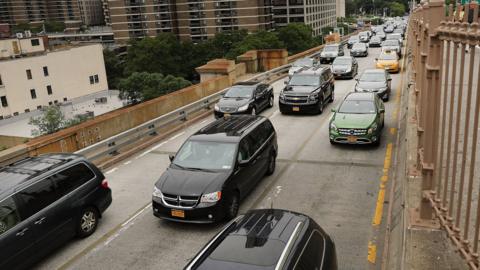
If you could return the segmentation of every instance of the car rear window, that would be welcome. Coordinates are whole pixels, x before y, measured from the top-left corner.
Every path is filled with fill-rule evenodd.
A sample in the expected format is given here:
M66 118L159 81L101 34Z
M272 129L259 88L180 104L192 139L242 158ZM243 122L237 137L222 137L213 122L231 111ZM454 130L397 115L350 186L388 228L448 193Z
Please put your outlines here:
M246 236L234 235L230 235L211 253L208 259L218 261L237 263L266 267L276 265L285 246L285 242L275 239L270 239L253 237L251 238Z

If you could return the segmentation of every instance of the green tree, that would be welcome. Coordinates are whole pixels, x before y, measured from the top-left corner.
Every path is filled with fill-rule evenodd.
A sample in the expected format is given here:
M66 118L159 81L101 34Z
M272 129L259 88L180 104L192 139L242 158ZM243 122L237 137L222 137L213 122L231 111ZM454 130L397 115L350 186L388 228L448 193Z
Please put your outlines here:
M123 75L124 71L124 64L118 56L113 51L106 49L103 52L106 72L108 83L110 89L116 89L118 88L118 84Z
M392 2L389 4L390 12L390 16L403 16L405 13L405 5L401 3L397 2Z
M311 27L302 23L291 23L286 26L279 29L278 32L278 36L279 40L283 42L287 49L290 54L295 54L299 52L304 51L315 46L315 42L312 36L313 31Z
M44 24L46 32L63 32L65 29L66 28L65 23L56 21L46 21Z
M165 94L191 85L191 83L183 78L175 77L170 75L164 76L158 73L139 72L135 72L126 78L119 81L120 99L126 99L135 103L140 102L138 101L152 99Z
M36 126L36 129L32 130L32 135L35 136L54 133L62 128L65 118L59 107L54 105L55 106L50 106L45 110L41 116L37 117L31 117L29 121L30 125Z
M230 51L225 55L229 59L234 59L238 56L250 50L259 49L280 49L285 47L284 42L280 41L276 34L272 32L263 31L259 31L248 35L241 41L236 43Z

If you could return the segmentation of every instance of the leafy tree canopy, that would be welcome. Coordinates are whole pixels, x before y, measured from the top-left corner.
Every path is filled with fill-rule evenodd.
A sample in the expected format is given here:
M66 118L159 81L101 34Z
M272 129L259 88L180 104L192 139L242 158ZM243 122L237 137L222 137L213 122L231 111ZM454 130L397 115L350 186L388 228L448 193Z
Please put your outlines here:
M299 52L304 51L315 46L315 41L312 35L313 29L309 26L305 24L301 23L291 23L286 26L279 29L278 32L278 37L285 45L287 49L290 54L295 54Z

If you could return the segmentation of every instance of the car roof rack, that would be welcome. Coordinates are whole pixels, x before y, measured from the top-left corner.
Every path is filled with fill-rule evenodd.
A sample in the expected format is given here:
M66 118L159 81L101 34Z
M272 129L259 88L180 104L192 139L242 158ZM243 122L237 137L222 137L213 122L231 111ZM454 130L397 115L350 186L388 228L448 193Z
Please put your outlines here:
M298 238L300 232L301 226L302 228L303 222L299 221L295 227L284 249L281 254L278 262L275 268L275 270L280 270L284 268L286 261L286 259L289 253L292 249L296 239Z

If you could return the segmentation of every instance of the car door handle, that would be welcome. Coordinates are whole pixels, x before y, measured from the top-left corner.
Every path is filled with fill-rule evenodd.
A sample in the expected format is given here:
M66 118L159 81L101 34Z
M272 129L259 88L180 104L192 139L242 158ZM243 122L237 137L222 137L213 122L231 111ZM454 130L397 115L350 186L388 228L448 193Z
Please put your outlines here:
M39 219L34 222L35 225L39 225L43 223L45 221L45 217L43 217Z
M24 229L16 233L16 236L24 236L24 235L28 230L28 228L24 228Z

